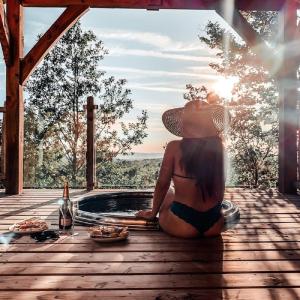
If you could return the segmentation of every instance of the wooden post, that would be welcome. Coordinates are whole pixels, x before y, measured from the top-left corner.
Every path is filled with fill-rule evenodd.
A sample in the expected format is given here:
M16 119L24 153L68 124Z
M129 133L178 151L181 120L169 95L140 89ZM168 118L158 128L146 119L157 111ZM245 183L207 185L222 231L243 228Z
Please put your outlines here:
M4 60L7 66L9 62L9 32L7 23L7 19L6 14L4 8L3 0L0 0L0 42L2 47Z
M94 105L94 99L91 95L87 99L87 105L85 106L87 111L87 141L86 164L86 175L87 189L88 191L93 190L95 186L96 176L96 165L95 132L95 110L99 107L96 105Z
M23 92L23 88L20 84L20 62L23 55L23 8L18 0L9 0L7 3L7 19L9 31L9 42L10 46L9 61L6 71L6 124L5 128L6 144L6 194L21 194L23 187L23 145L24 113Z
M5 100L4 103L4 107L2 108L0 108L0 112L4 113L3 114L2 125L2 132L1 149L1 167L0 165L1 171L1 179L4 179L5 181L5 172L6 160L5 162L6 154L6 139L5 134L6 116L6 111L5 106L6 108Z
M293 1L286 1L286 3L283 11L284 29L284 36L283 40L284 46L282 65L279 76L280 80L279 84L280 90L279 133L279 191L288 194L296 194L297 190L295 184L297 180L297 109L298 93L296 85L294 83L297 79L297 69L299 65L299 55L298 57L293 54L293 43L297 37L297 9Z
M33 47L27 54L21 62L21 84L24 84L30 75L35 69L38 64L49 51L50 49L59 39L83 14L88 11L89 7L84 5L78 5L76 6L70 6L66 8L66 9L52 25L44 35L40 37L37 43Z

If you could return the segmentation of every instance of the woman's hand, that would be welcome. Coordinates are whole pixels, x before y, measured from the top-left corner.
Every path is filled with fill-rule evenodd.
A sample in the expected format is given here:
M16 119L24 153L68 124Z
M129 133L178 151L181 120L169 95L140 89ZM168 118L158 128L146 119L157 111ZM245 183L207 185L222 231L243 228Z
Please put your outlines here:
M135 216L139 218L142 218L147 220L151 220L155 219L156 215L154 215L152 210L141 210L137 212Z

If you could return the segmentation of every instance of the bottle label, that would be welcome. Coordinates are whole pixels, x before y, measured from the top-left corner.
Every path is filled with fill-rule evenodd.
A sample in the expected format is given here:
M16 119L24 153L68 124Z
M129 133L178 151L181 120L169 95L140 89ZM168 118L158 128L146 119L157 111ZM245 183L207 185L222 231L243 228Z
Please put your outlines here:
M69 226L72 225L72 219L70 218L62 218L60 224L65 227L65 226Z

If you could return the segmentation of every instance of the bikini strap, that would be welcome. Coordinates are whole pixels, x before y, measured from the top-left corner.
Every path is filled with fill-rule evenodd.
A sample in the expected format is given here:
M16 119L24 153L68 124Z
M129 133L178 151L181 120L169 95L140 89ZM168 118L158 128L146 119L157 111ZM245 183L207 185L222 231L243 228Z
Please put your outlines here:
M173 177L174 176L182 178L191 179L196 179L194 177L190 177L177 174L173 173Z

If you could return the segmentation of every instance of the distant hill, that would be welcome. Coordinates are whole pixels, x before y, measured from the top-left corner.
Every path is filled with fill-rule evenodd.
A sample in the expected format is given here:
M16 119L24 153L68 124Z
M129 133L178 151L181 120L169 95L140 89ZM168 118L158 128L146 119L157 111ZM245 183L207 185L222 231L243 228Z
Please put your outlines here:
M163 155L163 153L134 153L131 155L121 155L117 156L117 159L132 161L137 160L154 159L162 159Z

